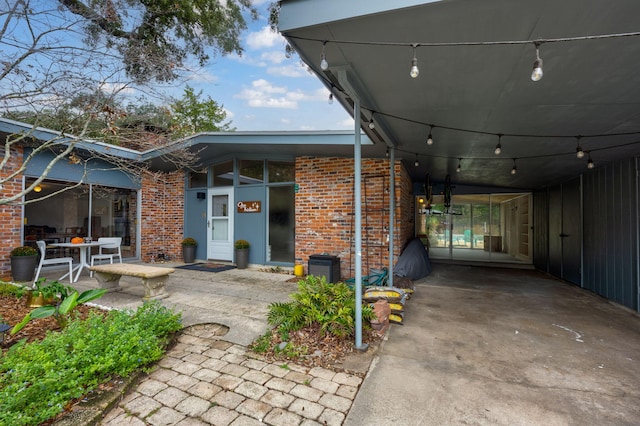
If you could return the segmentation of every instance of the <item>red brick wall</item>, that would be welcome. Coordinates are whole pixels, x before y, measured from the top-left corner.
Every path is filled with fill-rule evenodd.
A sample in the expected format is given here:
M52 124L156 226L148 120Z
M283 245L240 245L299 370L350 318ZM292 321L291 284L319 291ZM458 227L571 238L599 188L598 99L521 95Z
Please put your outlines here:
M21 232L22 224L21 220L22 212L22 206L15 204L0 205L0 240L2 243L0 246L0 279L5 280L11 280L10 261L10 253L12 249L21 245ZM5 181L10 175L18 169L23 157L23 152L21 148L16 148L11 154L8 163L0 169L1 178L3 180L1 189L3 198L8 198L19 193L22 189L22 179L21 175ZM0 149L0 155L4 155L4 149Z
M140 256L143 261L149 262L152 256L156 257L160 253L167 255L173 260L182 260L181 242L183 238L184 226L184 172L178 171L171 173L147 173L142 177L141 212L141 245Z
M353 158L331 158L299 157L296 161L296 182L299 186L299 190L296 194L296 252L295 256L296 262L308 266L309 255L327 253L341 258L341 275L344 280L355 275L354 169ZM362 164L362 262L364 275L369 273L370 268L379 269L389 265L388 241L389 203L389 160L363 159ZM394 262L403 243L413 235L411 201L411 180L401 164L397 162L395 166L396 180L396 216Z

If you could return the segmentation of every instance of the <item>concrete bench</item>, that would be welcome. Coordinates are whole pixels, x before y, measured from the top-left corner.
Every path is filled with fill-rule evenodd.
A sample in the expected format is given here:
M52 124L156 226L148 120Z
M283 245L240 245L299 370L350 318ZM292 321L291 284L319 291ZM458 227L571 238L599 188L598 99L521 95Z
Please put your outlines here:
M113 264L98 265L88 268L93 271L100 288L110 291L117 291L121 290L119 283L121 276L129 276L141 278L145 291L144 300L165 298L169 296L165 289L169 274L174 273L176 269L134 264L118 263Z

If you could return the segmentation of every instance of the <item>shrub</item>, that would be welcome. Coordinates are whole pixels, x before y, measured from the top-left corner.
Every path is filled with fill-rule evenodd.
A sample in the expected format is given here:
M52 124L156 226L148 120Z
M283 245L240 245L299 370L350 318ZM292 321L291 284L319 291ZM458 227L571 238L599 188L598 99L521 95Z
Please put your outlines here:
M184 238L181 243L182 246L195 246L197 245L197 241L193 238L189 237L185 238Z
M250 247L250 243L246 240L240 239L235 241L235 249L246 249Z
M156 300L145 304L134 313L112 310L105 316L93 313L84 321L74 318L62 332L48 334L43 341L28 343L24 340L13 346L0 360L0 424L15 425L37 425L62 412L66 404L95 388L100 384L116 376L125 377L162 357L169 334L181 328L180 315L162 306Z
M355 332L355 291L344 283L328 284L325 277L308 276L298 283L298 292L291 294L293 302L283 303L272 303L269 307L268 322L277 327L279 334L287 333L312 325L318 325L321 333L333 335L337 337L344 337L353 336ZM374 315L371 307L363 304L362 309L363 324L368 324Z
M38 251L33 247L29 246L22 246L14 248L10 253L10 256L14 257L25 256L30 256L37 255Z

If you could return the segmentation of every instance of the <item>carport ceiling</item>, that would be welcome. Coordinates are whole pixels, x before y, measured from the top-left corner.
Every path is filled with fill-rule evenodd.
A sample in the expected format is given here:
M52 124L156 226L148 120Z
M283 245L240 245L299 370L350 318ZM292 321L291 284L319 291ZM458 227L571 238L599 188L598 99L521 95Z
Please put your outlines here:
M280 30L301 57L352 114L352 97L361 101L364 131L379 144L375 154L383 156L387 145L393 145L415 181L422 181L426 172L436 181L442 181L448 173L456 184L502 187L512 189L532 189L566 180L587 172L588 154L596 167L638 154L640 148L640 116L640 37L634 36L551 42L555 39L640 32L640 2L633 0L608 1L554 0L458 0L428 1L285 0L281 2ZM540 56L544 62L544 77L535 83L530 77L536 52L534 43L452 46L451 43L529 41L546 40L540 47ZM420 75L415 79L408 76L415 42ZM329 68L325 72L319 67L323 41ZM578 134L580 146L589 153L582 159L576 157ZM494 155L499 133L506 135L501 138L502 154ZM342 72L355 94L338 79ZM434 145L425 144L432 125ZM374 131L367 127L373 111ZM511 175L514 159L518 173ZM444 43L444 46L426 46L430 43ZM455 172L459 162L462 170Z

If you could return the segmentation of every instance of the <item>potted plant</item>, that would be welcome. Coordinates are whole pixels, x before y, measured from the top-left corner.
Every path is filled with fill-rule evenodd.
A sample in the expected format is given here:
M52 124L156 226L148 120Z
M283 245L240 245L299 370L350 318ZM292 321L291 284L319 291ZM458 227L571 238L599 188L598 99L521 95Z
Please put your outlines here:
M240 239L235 241L235 256L236 264L239 269L243 269L247 268L248 264L249 256L249 249L250 245L248 241Z
M63 284L56 280L49 283L47 283L45 278L41 278L34 284L34 288L29 293L27 299L27 307L40 307L54 304L55 299L59 297L62 299L66 298L72 288Z
M11 269L13 280L17 282L32 281L38 262L38 252L36 248L29 246L21 246L13 249L10 253Z
M195 263L195 254L197 245L197 241L194 238L188 237L183 239L181 244L183 251L183 261L186 263Z

